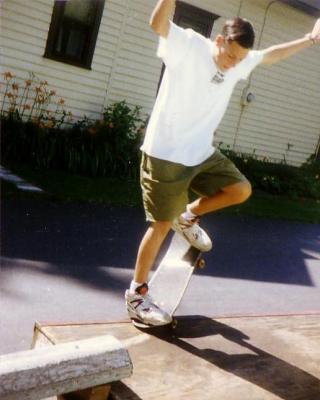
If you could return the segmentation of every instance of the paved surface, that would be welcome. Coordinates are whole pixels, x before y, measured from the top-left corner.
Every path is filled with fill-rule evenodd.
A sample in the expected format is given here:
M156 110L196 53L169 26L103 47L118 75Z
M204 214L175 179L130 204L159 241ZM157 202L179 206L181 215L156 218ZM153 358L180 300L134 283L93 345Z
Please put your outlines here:
M18 189L26 191L35 192L42 192L43 190L25 181L21 178L18 176L11 173L11 171L7 169L0 165L0 178L4 180L6 180L15 184Z
M126 319L123 294L131 279L136 250L146 228L143 210L131 208L118 208L94 205L58 204L48 202L9 200L2 203L2 233L0 295L0 354L30 348L34 321L80 322L109 321ZM320 312L320 225L305 224L212 214L203 220L203 225L215 239L214 248L206 257L207 267L193 277L183 302L178 310L178 315L201 315L216 317L236 315L305 314Z
M314 316L220 318L212 320L203 316L180 318L176 329L160 328L145 331L134 328L131 323L118 323L86 325L48 326L40 325L37 330L36 346L41 345L46 341L48 345L89 338L101 335L110 334L118 338L128 350L134 367L132 376L112 386L112 398L116 400L183 400L187 399L200 400L224 399L239 400L318 400L320 392L320 315Z

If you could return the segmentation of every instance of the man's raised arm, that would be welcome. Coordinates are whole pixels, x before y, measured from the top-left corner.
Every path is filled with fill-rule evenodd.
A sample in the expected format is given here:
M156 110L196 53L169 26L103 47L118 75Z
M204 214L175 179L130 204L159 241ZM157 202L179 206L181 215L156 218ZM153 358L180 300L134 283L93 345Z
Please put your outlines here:
M303 49L307 48L314 44L320 44L320 19L318 19L315 24L312 32L307 34L302 38L291 42L285 43L278 45L272 46L266 49L263 60L262 59L262 64L272 64L287 58L293 55L299 51Z
M152 13L150 20L150 25L154 32L160 36L166 38L169 32L169 19L174 10L176 2L175 0L159 0L155 8Z

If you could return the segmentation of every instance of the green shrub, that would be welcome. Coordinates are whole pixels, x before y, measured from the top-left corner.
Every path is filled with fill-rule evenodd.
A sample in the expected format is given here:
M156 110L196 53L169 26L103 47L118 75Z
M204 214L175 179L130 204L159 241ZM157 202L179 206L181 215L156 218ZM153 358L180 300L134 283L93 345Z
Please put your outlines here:
M69 136L70 140L68 144L70 149L68 164L70 171L84 172L89 171L93 175L121 176L136 179L138 175L139 167L139 149L141 142L144 123L140 116L140 107L129 108L131 107L124 101L112 104L106 108L100 121L91 121L87 118L85 118L74 125L71 129ZM80 153L80 157L76 156Z
M139 150L146 122L140 117L140 107L131 107L124 101L112 104L105 109L101 120L93 121L86 117L71 126L72 114L65 110L64 99L58 98L55 90L49 90L47 81L41 81L32 74L20 87L14 76L9 72L3 73L5 86L3 101L1 108L1 138L2 160L5 164L22 163L48 169L58 169L84 175L118 177L137 180L139 172ZM264 159L260 160L255 154L245 154L237 153L227 148L222 149L220 143L220 150L231 159L252 183L254 189L260 189L272 194L320 199L320 160L313 156L299 168L287 165L285 160L281 163L274 163ZM68 123L68 128L60 129Z
M272 194L283 195L287 195L293 197L311 198L320 199L320 162L316 160L314 156L309 159L308 162L300 167L290 166L284 161L280 163L275 163L264 159L260 160L255 154L247 154L234 152L228 148L222 148L220 144L220 149L227 157L231 159L240 170L250 181L254 189L259 189Z
M63 129L48 127L34 121L24 121L16 117L16 113L9 113L1 118L1 134L2 159L4 163L20 162L48 169L53 168L91 176L120 176L124 178L137 179L139 171L139 148L144 124L140 116L140 111L138 107L131 109L124 101L110 105L105 111L101 121L91 121L86 117L69 128Z
M64 99L57 97L56 91L49 88L47 81L41 81L33 74L21 84L11 72L5 72L3 76L4 80L4 94L1 109L1 120L2 134L1 138L3 162L22 162L44 168L54 168L94 176L119 176L136 179L138 175L139 165L139 153L138 148L141 141L141 135L144 125L140 115L140 107L130 108L125 101L113 104L106 108L101 121L93 121L86 117L71 126L72 114L66 111Z

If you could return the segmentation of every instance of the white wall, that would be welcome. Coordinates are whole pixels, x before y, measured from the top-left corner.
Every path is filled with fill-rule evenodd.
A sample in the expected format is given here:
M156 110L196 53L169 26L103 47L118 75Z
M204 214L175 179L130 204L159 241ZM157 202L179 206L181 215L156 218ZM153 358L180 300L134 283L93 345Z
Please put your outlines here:
M104 107L111 102L126 99L130 104L143 106L143 113L150 113L154 102L162 64L155 56L158 39L148 26L148 21L156 0L106 0L105 6L91 71L43 58L53 6L53 0L3 0L2 23L3 71L9 70L24 80L32 70L40 79L46 79L66 101L67 106L78 118L85 114L92 118L99 118ZM241 151L252 152L278 160L285 158L290 163L299 165L315 152L320 132L320 46L314 46L285 61L274 66L257 68L252 75L249 88L256 96L255 101L243 109L240 104L241 94L247 83L242 81L237 87L226 115L217 132L217 141ZM298 38L311 30L316 19L281 3L272 4L266 16L266 10L270 0L191 0L187 2L222 16L214 25L212 38L219 32L225 19L237 15L249 18L254 23L260 48ZM265 20L265 26L261 37L261 29Z

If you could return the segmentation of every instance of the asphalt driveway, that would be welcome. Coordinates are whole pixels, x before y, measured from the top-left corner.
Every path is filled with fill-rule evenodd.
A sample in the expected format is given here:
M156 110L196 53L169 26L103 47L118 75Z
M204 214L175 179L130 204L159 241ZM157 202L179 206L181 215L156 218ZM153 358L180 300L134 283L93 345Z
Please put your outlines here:
M137 247L146 227L142 209L83 204L67 204L28 200L7 200L2 202L1 219L0 324L0 354L29 348L31 340L34 321L65 322L86 322L122 320L127 318L124 306L123 294L131 279ZM320 313L320 226L282 221L218 215L213 214L204 218L203 225L214 238L214 249L206 255L207 267L193 277L184 299L178 310L178 315L204 315L211 317L242 315L268 315Z

